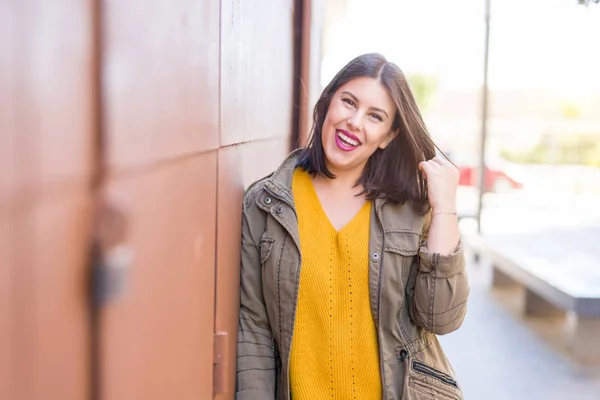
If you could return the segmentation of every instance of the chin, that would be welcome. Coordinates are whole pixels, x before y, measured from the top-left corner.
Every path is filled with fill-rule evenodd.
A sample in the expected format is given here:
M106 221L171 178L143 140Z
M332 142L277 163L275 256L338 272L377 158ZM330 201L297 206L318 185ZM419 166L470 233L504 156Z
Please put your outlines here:
M324 153L330 172L335 173L334 171L347 171L356 169L361 163L361 154L364 149L358 148L350 153L339 149L335 141L335 129L331 129L331 134L326 135L324 138L323 147Z
M325 154L330 171L335 175L337 170L338 174L341 171L350 171L356 169L360 163L356 157L344 154L339 154L335 153L330 156L327 151Z

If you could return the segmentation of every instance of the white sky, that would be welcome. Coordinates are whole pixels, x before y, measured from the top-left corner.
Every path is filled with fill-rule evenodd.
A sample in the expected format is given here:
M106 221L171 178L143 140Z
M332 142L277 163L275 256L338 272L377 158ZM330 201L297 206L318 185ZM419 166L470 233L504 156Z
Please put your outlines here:
M336 71L354 56L366 52L380 52L406 72L425 72L439 76L441 88L470 89L480 87L483 78L484 0L348 0L347 17L333 28L331 40L323 63L322 82L328 82ZM489 82L492 89L527 89L542 87L566 93L600 92L600 5L578 6L575 0L492 0L492 10Z

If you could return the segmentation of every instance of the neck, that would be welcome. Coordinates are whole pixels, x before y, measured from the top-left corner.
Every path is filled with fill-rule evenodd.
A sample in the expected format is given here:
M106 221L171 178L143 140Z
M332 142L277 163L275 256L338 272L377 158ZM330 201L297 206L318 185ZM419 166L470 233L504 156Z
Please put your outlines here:
M329 171L335 175L336 179L331 179L321 176L317 176L314 180L318 180L320 184L326 186L335 191L344 191L346 192L351 191L356 194L360 193L363 190L362 185L355 187L356 183L361 176L363 168L357 168L350 170L336 170L328 166Z

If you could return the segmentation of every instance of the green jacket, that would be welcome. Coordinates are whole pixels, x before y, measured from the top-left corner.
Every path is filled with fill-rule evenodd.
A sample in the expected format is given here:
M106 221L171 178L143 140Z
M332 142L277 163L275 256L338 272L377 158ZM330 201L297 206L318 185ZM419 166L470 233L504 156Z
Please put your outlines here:
M462 392L454 377L454 372L435 335L448 334L460 327L466 314L469 288L461 242L451 255L443 255L429 252L426 243L430 214L422 216L410 206L375 200L370 222L369 271L370 305L378 336L381 380L384 400L462 399ZM246 192L243 207L241 263L241 301L238 343L236 387L236 400L287 400L291 398L289 383L289 359L293 334L301 265L302 265L298 224L291 187L292 178L298 157L297 151L290 155L273 174L253 184Z

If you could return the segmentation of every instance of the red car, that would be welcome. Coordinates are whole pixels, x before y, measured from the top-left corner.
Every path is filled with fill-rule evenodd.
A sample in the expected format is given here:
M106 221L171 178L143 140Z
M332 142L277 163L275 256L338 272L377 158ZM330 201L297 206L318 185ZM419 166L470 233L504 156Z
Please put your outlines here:
M511 176L505 171L486 166L484 188L488 192L505 192L514 189L521 189L524 184L512 176ZM466 186L470 186L479 187L479 180L478 167L463 165L457 165L460 170L460 174L459 185Z

